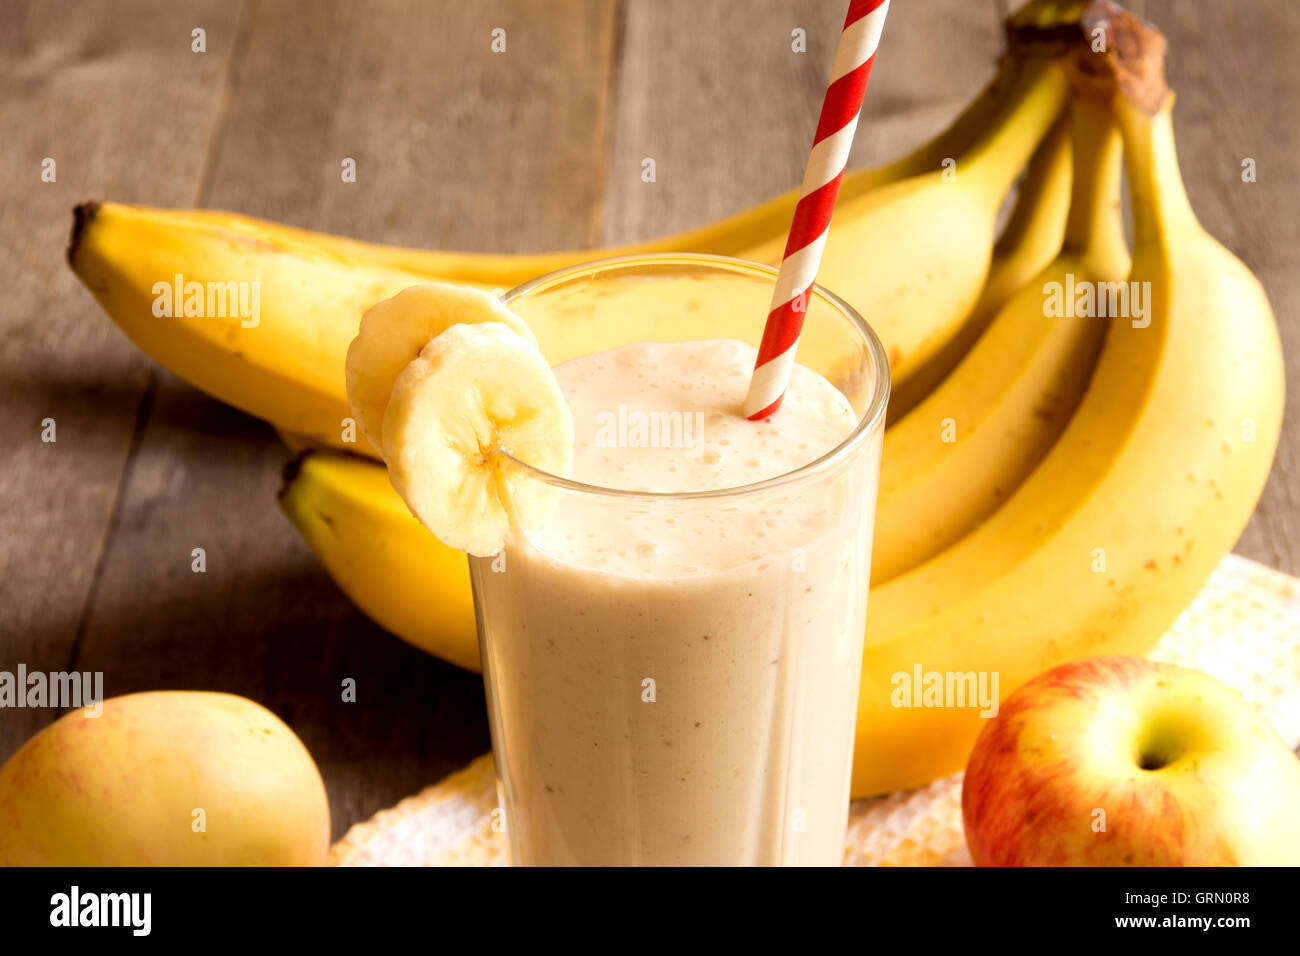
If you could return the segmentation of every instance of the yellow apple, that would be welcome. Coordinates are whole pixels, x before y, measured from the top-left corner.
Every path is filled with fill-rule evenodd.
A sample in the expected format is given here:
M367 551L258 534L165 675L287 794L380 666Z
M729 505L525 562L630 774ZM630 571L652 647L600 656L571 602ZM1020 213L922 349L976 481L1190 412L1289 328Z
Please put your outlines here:
M78 708L35 735L0 769L0 865L321 865L329 844L329 811L322 780L313 759L293 732L268 710L247 699L227 694L192 692L155 692L107 699L98 718Z
M1037 677L1014 692L980 734L968 762L961 800L966 840L977 865L1200 866L1300 865L1300 762L1265 720L1229 687L1199 671L1132 657L1099 657L1064 664Z

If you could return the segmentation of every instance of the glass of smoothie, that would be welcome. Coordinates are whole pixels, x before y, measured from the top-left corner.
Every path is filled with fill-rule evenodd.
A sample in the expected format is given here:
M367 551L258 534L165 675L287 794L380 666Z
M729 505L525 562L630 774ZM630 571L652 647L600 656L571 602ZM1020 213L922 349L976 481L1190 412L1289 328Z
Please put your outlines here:
M504 463L516 488L534 484L552 503L546 521L514 529L503 551L470 562L495 761L513 862L517 865L838 865L842 863L867 597L871 535L889 379L882 344L846 303L817 286L809 297L797 360L782 407L766 422L749 422L740 413L777 272L768 266L702 254L610 258L544 276L509 292L503 301L531 327L572 411L575 439L572 475L561 478L512 459Z

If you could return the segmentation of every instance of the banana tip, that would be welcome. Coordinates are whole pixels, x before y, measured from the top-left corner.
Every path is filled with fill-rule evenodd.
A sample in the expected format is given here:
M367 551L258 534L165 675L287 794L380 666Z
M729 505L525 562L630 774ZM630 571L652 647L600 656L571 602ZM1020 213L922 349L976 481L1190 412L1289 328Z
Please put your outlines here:
M281 474L282 484L277 493L278 498L283 499L287 493L291 485L296 479L301 471L305 459L314 453L312 449L306 449L296 455L283 466Z
M75 269L75 259L86 229L96 216L101 206L100 201L89 201L78 205L73 210L74 220L66 253L68 263Z
M1094 0L1084 11L1080 25L1086 37L1101 38L1100 58L1090 71L1109 80L1125 98L1151 115L1155 115L1165 103L1168 92L1165 70L1166 39L1159 29L1111 0ZM1080 51L1080 62L1095 48L1089 46Z

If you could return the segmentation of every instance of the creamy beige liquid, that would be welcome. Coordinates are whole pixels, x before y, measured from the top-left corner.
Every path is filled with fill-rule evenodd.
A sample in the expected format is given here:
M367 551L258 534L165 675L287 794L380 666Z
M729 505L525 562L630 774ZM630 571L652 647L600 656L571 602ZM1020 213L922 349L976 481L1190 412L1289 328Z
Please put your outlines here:
M818 475L769 490L681 501L565 492L547 526L527 540L518 534L500 559L472 559L496 751L515 862L523 864L837 864L841 861L865 611L870 520L876 462L868 453L837 462ZM676 492L734 488L787 473L833 450L858 421L846 399L821 376L796 365L783 407L769 423L750 423L739 414L755 352L739 341L639 343L575 359L555 369L575 419L575 480L629 491Z

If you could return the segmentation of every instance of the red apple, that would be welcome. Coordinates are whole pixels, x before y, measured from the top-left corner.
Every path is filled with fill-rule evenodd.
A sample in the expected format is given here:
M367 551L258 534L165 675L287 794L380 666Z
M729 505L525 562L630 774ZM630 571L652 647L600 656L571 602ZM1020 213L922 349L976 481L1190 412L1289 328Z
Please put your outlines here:
M962 796L965 837L976 865L1300 865L1300 762L1264 719L1231 688L1199 671L1137 658L1113 656L1074 661L1052 669L1014 691L979 736L967 765Z

